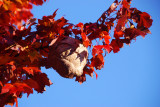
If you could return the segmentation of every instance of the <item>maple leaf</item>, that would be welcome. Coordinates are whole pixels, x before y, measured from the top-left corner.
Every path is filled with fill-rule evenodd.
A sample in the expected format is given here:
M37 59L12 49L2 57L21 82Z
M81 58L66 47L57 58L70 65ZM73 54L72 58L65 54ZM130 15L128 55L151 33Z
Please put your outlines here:
M32 64L35 60L39 61L40 58L42 58L40 54L35 50L34 51L30 51L28 56L30 59Z
M87 47L90 45L90 42L88 38L85 33L81 33L82 38L84 46Z
M102 51L103 46L101 45L97 45L99 46L94 46L92 50L92 55L94 58L96 54L100 54L103 53L103 49Z
M91 64L89 65L87 64L87 65L90 68L89 70L90 70L90 73L93 73L94 72L96 76L96 80L98 78L98 74L95 72L95 70L94 70L94 66ZM92 75L93 75L93 74ZM93 77L93 76L92 77Z
M86 76L84 75L80 76L77 76L75 80L76 81L78 81L81 85L85 80L86 82Z
M148 13L144 12L140 13L140 22L138 23L138 27L144 26L144 27L148 28L152 25L153 19L152 21L151 17Z
M45 85L50 86L52 83L48 78L46 74L44 73L40 73L38 72L37 74L36 72L32 78L33 81L34 79L35 83L36 81L38 85L38 89L37 87L32 87L35 88L36 91L42 93L43 93L44 90L45 92ZM27 83L29 83L28 81ZM31 81L31 80L30 79L30 81Z
M28 79L23 82L25 83L32 88L33 88L38 91L41 90L39 85L35 80L31 79Z
M83 27L84 27L83 23L79 23L75 26L78 27L82 30L80 31L83 32Z
M8 93L13 94L14 94L18 96L23 92L23 93L27 93L27 96L29 96L29 94L33 93L33 89L32 91L31 86L30 88L27 84L23 83L12 83L14 84L6 83L8 84L4 84L6 85L2 87L1 95L2 94L10 92Z
M103 47L109 54L112 48L110 45L97 45L93 47L92 51L92 55L94 58L96 54L99 55L97 54L102 54L103 53L103 49L102 51Z
M114 53L116 53L120 51L120 48L124 47L123 46L123 41L122 43L119 39L115 40L117 39L114 39L112 40L110 45L111 45Z
M114 33L114 37L117 39L120 39L118 38L123 37L124 34L123 31L119 31L118 33L115 29Z
M0 55L0 61L1 59L0 64L1 65L6 64L8 62L12 59L9 54L4 54L6 55Z
M127 0L123 0L123 3L122 1L123 8L128 8L126 9L130 8L129 2L131 2Z
M141 35L142 37L146 37L145 36L147 33L135 28L129 28L125 29L125 38L130 39L136 38L137 36Z
M21 69L25 70L28 74L35 75L33 74L37 72L41 72L41 70L37 67L24 67Z
M118 21L117 23L116 30L118 32L123 29L124 29L126 21L127 21L127 17L128 16L125 15L121 16L121 17Z
M81 34L81 30L76 29L72 29L72 32L76 35Z
M11 84L4 84L6 85L2 87L1 94L3 94L9 92L9 90L14 86Z
M104 38L106 44L109 44L110 43L109 39L111 39L111 38L108 33L109 32L103 31L101 33L102 38Z
M22 83L14 83L13 85L14 87L10 89L10 91L8 92L12 93L16 93L17 97L18 95L19 97L22 92L24 93L27 93L27 98L29 95L29 94L33 93L33 92L32 88L27 85L28 84Z
M100 69L104 66L104 59L102 54L99 54L97 55L91 59L91 65L97 69L101 70Z
M85 67L83 71L84 74L88 74L89 75L93 78L93 70L86 66Z

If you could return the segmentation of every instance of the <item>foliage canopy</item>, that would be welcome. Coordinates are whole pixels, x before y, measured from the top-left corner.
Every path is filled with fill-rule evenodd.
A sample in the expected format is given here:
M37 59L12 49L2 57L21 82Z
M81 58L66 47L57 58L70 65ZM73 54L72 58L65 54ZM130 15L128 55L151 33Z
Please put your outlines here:
M131 0L120 0L122 1L115 0L108 10L104 11L100 17L96 22L83 23L79 23L75 25L67 22L69 21L63 17L57 20L55 18L57 10L50 16L44 16L40 19L33 18L31 11L33 5L41 5L47 0L1 0L0 3L0 105L1 107L7 104L13 105L16 101L16 106L18 106L17 98L21 98L23 93L27 93L28 97L32 92L33 94L33 89L42 94L45 90L45 85L49 86L52 84L45 73L42 73L40 69L44 66L48 69L57 62L49 59L53 56L48 54L51 53L55 50L50 46L60 42L65 39L69 37L79 41L82 44L89 50L92 51L88 54L92 57L87 57L87 63L83 70L82 75L74 75L79 83L83 83L86 79L86 75L93 77L93 73L95 73L97 78L98 76L94 69L100 70L104 65L104 58L106 54L112 52L116 53L120 51L124 44L130 44L132 40L135 40L137 36L146 37L144 36L151 32L148 30L151 26L153 21L148 13L140 11L136 8L131 7ZM32 31L33 26L37 29ZM113 31L113 36L111 35L111 31ZM92 42L96 40L96 44Z

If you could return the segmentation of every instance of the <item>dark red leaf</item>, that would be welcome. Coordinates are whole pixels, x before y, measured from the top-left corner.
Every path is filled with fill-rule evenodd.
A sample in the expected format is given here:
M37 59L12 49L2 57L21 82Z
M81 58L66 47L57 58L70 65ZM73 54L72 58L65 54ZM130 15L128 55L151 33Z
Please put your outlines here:
M120 16L122 17L118 20L116 28L116 31L119 32L119 31L124 29L126 21L127 21L127 16L126 15L122 15L124 16Z
M43 93L41 92L45 91L45 87L46 85L49 86L53 83L50 81L45 73L35 73L33 77L31 78L38 83L39 87L38 89L36 88L35 90L38 92Z
M113 52L116 53L120 51L121 50L119 49L123 47L123 42L122 42L119 40L112 39L114 40L111 41L111 45L113 49Z
M101 70L100 69L104 66L104 58L102 54L99 54L97 55L91 59L91 65L97 69Z
M130 40L137 37L137 36L141 35L142 37L146 37L145 36L147 33L135 28L128 28L126 29L125 30L125 38L130 39Z
M140 15L140 22L138 24L139 27L143 26L147 28L149 28L152 24L153 20L152 20L150 15L148 13L144 12L143 11Z
M40 90L40 86L39 85L35 80L31 79L28 79L23 82L25 83L32 88L34 88L36 90Z
M87 76L83 75L75 78L77 79L74 81L78 81L81 85L85 80L86 82L86 77Z

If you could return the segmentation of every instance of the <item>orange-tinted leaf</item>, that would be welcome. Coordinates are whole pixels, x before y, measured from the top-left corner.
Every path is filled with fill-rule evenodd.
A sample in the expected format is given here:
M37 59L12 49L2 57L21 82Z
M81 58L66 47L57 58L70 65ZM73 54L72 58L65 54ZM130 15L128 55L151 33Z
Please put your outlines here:
M98 78L98 74L94 71L94 72L96 76L96 80Z
M9 92L10 94L14 94L18 96L23 92L23 93L27 93L27 96L29 96L29 94L33 93L33 92L32 88L27 85L28 84L22 83L16 83L12 84L8 83L7 84L6 83L4 87L2 87L2 91L1 94L3 94Z
M60 29L59 33L60 37L64 32L64 30L62 29Z
M106 44L109 44L110 43L109 39L111 39L111 38L108 33L109 32L103 31L101 33L102 38L104 38Z
M83 32L83 27L84 27L83 23L80 22L80 23L75 26L78 27L82 30L80 31Z
M12 70L12 71L16 70L16 66L13 64L16 62L12 61L6 64L9 65L10 65Z
M85 33L81 33L82 38L84 46L87 47L90 45L90 42L88 38Z
M36 59L37 61L42 57L35 49L34 51L30 51L28 56L30 59L32 64Z
M117 39L120 39L118 38L123 37L124 34L123 31L119 31L118 33L115 29L114 33L114 37Z
M110 45L103 45L103 47L109 54L111 52L112 48Z
M35 75L33 74L37 72L41 72L41 70L37 67L23 67L23 71L24 69L28 74Z
M18 97L23 91L23 93L27 93L27 96L29 96L29 94L33 93L33 92L32 88L27 85L28 84L22 83L15 83L13 84L14 86L15 87L10 90L10 93L16 93Z
M130 7L129 2L126 1L128 0L123 0L122 5L123 3L123 8L129 8Z
M4 84L6 85L2 87L2 89L1 94L2 94L6 93L10 91L10 89L14 87L12 84Z
M92 53L92 55L94 58L96 54L99 54L103 53L103 49L102 51L103 46L101 45L96 45L98 46L93 46Z

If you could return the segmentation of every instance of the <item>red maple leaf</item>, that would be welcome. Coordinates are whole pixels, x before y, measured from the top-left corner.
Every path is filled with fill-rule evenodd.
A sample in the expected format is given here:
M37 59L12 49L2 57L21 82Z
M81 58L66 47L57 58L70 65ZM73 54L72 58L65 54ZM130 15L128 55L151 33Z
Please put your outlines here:
M75 81L78 81L81 85L85 80L86 82L86 76L84 74L81 76L77 76Z
M147 28L149 28L152 24L153 20L152 20L150 15L148 13L144 12L143 11L140 15L140 22L138 24L139 27L143 26Z
M86 47L90 46L90 41L86 35L85 33L81 33L82 38L84 46Z
M115 53L116 53L120 51L120 48L124 47L123 46L123 42L122 42L118 39L119 40L114 39L112 40L110 45L112 46L114 54Z
M114 37L117 39L120 39L118 38L123 37L124 34L123 31L119 31L118 33L115 29L114 33Z
M97 69L101 70L100 69L104 66L104 58L102 54L99 54L97 55L91 59L91 65Z
M93 46L92 52L92 56L95 57L96 53L98 56L98 54L102 54L103 53L103 49L102 51L103 47L109 54L112 48L110 45L95 45L97 46Z
M101 37L104 38L106 44L109 44L110 43L109 39L111 39L111 38L108 33L107 31L102 31L101 33Z
M127 20L127 16L126 15L122 15L124 16L121 16L120 20L119 18L118 20L116 28L117 33L118 32L124 28L125 26L125 24Z
M28 74L35 75L33 74L37 72L41 72L41 70L37 67L23 67L23 71L24 69Z

